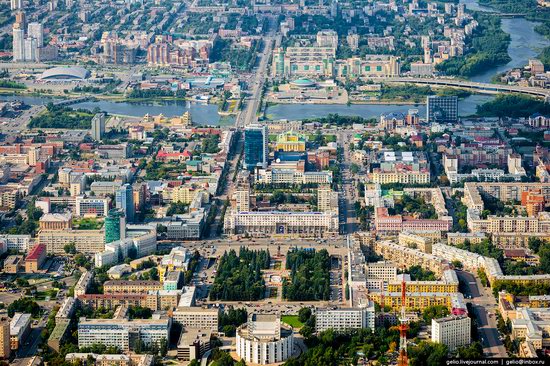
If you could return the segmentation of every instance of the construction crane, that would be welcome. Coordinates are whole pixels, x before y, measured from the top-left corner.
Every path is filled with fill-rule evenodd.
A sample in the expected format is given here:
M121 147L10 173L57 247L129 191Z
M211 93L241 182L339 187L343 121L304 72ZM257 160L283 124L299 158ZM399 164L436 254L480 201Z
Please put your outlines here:
M400 335L398 366L408 366L409 362L407 352L407 332L409 328L408 321L406 314L406 288L405 275L403 270L401 288L401 306L400 323L398 327Z

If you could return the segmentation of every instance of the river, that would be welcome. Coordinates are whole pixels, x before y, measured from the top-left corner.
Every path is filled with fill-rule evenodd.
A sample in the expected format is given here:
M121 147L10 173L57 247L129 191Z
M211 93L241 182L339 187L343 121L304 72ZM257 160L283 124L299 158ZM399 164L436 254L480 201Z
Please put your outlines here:
M511 61L504 65L497 66L485 72L470 78L471 80L479 82L490 82L495 75L513 68L523 67L528 64L529 59L535 58L545 47L550 46L550 41L535 31L534 29L537 23L529 21L524 18L502 18L501 25L502 30L510 35L511 41L508 47L508 53L511 57ZM474 11L491 12L495 10L488 7L479 5L477 0L460 0L460 3L466 4L466 8Z
M71 105L72 108L82 108L92 110L96 107L105 112L112 114L116 114L135 117L141 117L148 113L152 115L157 115L162 114L169 117L182 115L185 111L190 111L193 120L196 124L205 125L231 125L235 122L233 117L221 117L218 113L217 105L195 103L191 103L183 101L163 101L130 103L128 102L117 102L106 100L95 100ZM54 100L49 97L10 95L0 95L0 101L20 100L30 105L39 105L46 104Z
M222 117L218 114L216 105L195 104L184 102L174 102L168 101L132 103L103 100L73 104L73 108L99 109L108 113L140 117L146 114L172 116L180 115L189 110L195 123L203 125L231 125L235 122L233 117ZM481 82L489 82L494 75L515 67L524 67L530 59L537 56L543 48L550 45L550 41L534 31L535 23L522 18L512 18L510 19L502 19L502 29L511 35L511 40L508 50L511 60L508 64L495 67L470 79ZM378 117L383 113L392 112L406 112L412 108L418 108L421 116L425 115L425 106L421 105L322 105L300 104L280 104L268 108L267 115L271 120L285 119L289 120L322 117L332 113L337 113L343 115L357 115L365 118ZM472 95L459 102L459 114L464 117L476 113L476 106L494 98L488 95ZM17 99L32 105L48 103L52 99L45 97L17 96L0 96L0 101ZM476 0L460 0L468 9L476 11L491 11L489 7L480 6Z
M275 120L286 119L290 120L323 117L331 113L336 113L342 115L360 116L364 118L376 118L384 113L395 112L406 113L410 108L418 109L420 117L424 117L426 112L426 106L422 104L417 105L413 104L353 104L349 106L345 105L325 105L303 104L278 104L268 108L267 113L267 118ZM459 101L459 116L468 116L476 113L476 106L484 103L493 99L494 97L490 95L482 95L476 94Z

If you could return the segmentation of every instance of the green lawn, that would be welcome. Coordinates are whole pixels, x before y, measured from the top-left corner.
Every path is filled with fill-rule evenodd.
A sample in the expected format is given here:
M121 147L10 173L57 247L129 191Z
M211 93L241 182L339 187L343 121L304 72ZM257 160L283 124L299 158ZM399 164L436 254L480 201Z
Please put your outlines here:
M297 329L297 328L301 328L304 324L301 322L299 320L297 315L285 315L281 317L282 322L283 322Z

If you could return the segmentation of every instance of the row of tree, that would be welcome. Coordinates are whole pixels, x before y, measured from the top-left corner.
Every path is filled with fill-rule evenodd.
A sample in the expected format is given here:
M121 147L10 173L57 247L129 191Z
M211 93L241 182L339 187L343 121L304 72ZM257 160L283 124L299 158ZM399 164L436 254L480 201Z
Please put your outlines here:
M234 249L224 253L220 260L216 277L210 291L210 300L240 301L255 301L261 299L265 296L265 282L262 276L261 270L269 268L271 260L270 255L268 250L255 251L241 247L238 256Z
M285 279L283 283L283 297L292 301L309 301L328 300L330 297L330 257L328 253L325 249L319 251L302 249L295 248L287 253L286 268L291 270L290 279Z

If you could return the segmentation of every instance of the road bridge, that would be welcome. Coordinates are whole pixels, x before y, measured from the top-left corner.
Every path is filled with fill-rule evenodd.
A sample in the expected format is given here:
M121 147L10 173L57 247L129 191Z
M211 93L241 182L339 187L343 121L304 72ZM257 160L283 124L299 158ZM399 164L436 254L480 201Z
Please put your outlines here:
M476 82L464 80L445 78L422 78L400 77L396 77L394 78L384 78L379 80L389 83L406 83L426 85L434 86L453 87L476 90L478 92L491 94L500 93L516 93L550 99L550 90L536 87L526 87L515 85L506 85L486 83Z

